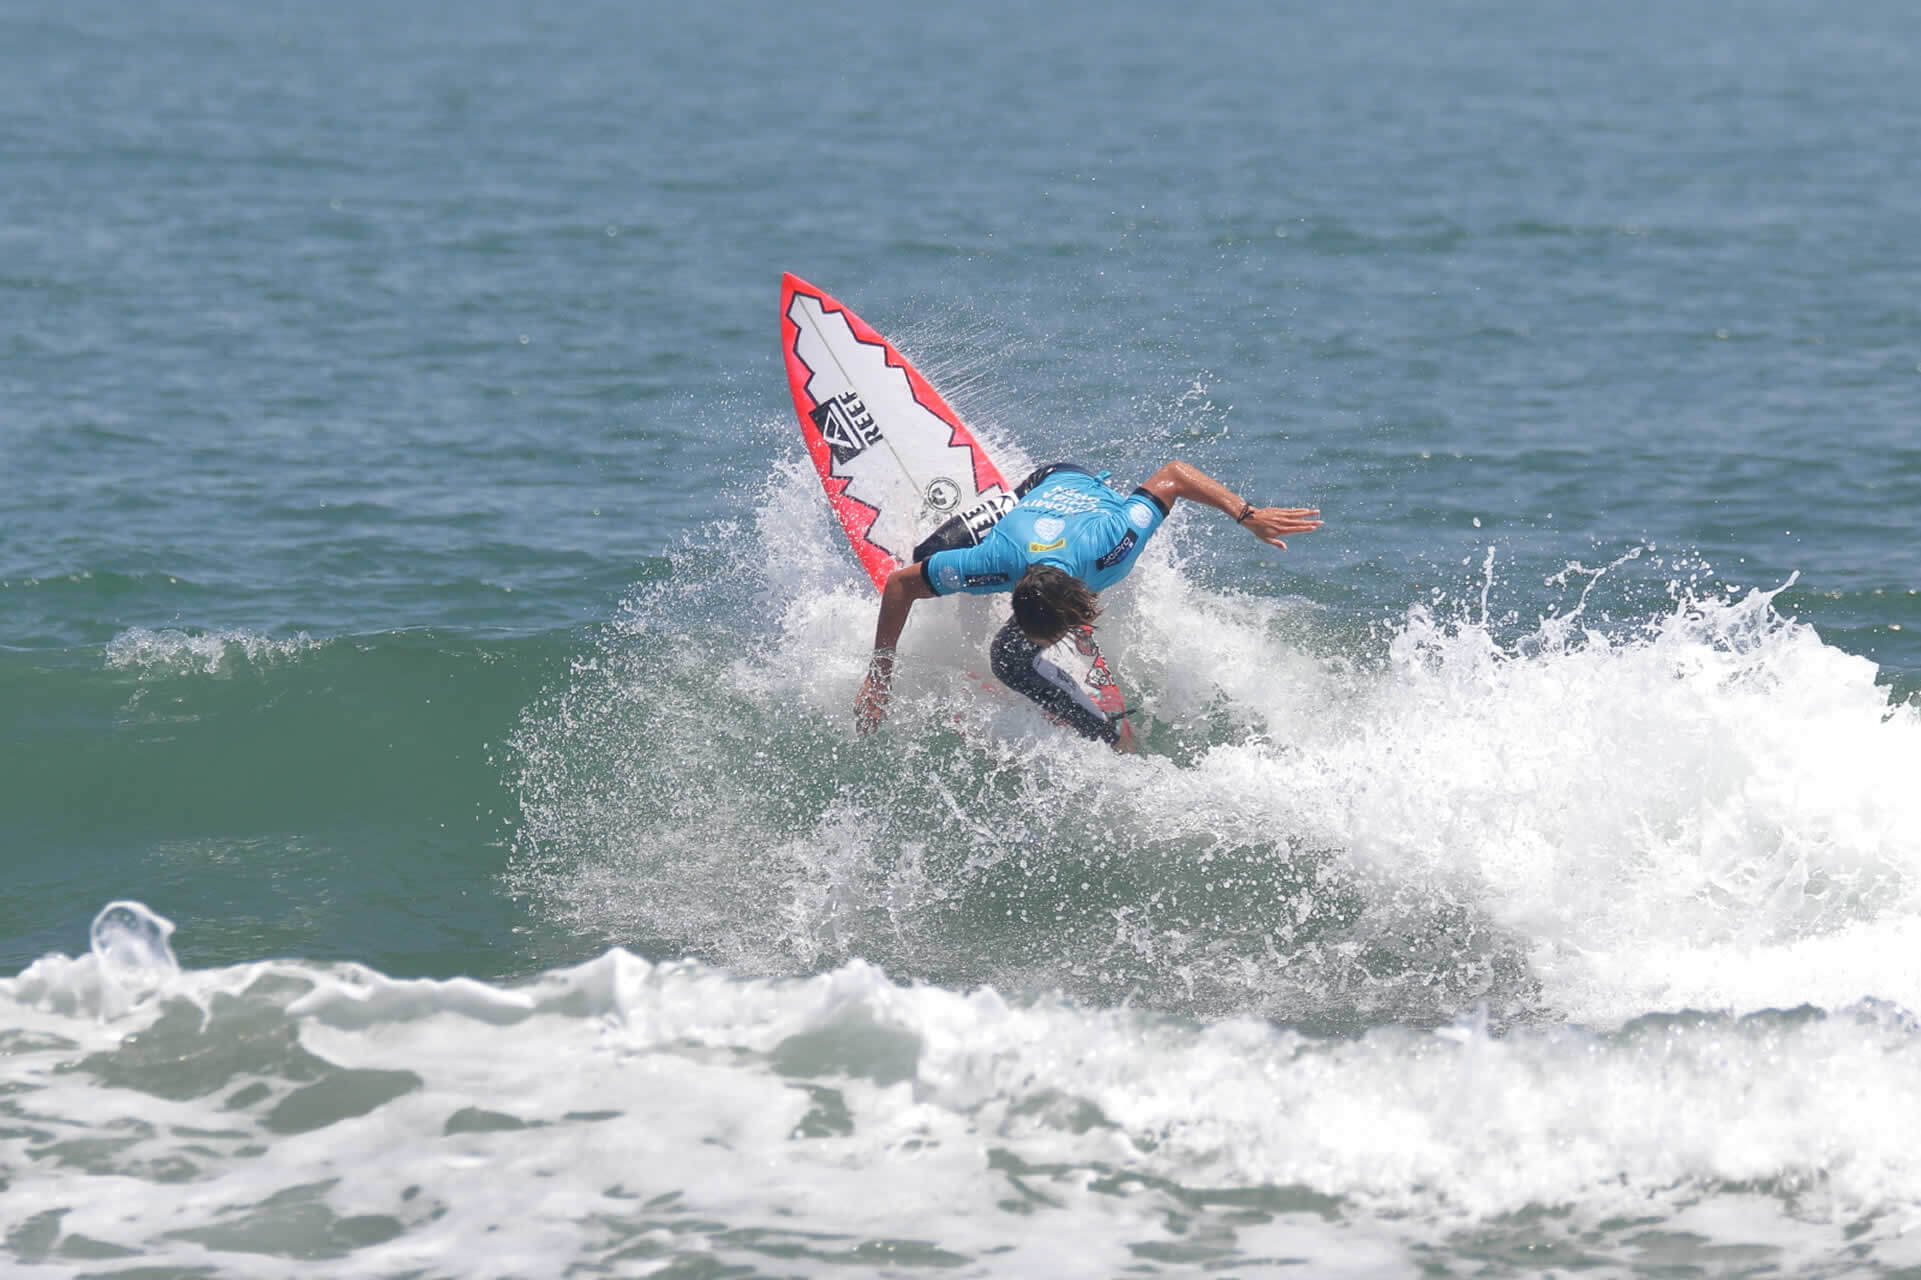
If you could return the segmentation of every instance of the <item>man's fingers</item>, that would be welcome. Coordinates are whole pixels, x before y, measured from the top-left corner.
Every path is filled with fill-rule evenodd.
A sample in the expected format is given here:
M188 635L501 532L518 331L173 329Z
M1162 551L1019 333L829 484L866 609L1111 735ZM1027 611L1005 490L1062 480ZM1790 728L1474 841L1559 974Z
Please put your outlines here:
M855 703L857 733L865 737L878 728L884 717L888 700L888 689L870 674L864 681Z
M1318 509L1310 508L1259 508L1257 515L1249 521L1262 540L1282 550L1288 549L1282 535L1315 531L1322 526Z
M1322 520L1295 515L1283 511L1275 510L1264 513L1263 525L1277 533L1292 533L1309 532L1321 527Z

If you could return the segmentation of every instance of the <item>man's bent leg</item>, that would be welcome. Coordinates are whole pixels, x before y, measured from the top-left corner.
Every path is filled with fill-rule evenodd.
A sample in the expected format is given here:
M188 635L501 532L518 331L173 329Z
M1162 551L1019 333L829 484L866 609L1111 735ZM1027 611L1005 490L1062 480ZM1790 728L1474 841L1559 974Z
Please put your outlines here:
M1010 620L995 637L990 650L990 665L995 676L1011 689L1035 702L1052 718L1085 737L1114 745L1120 736L1119 723L1097 710L1084 705L1067 690L1036 669L1035 661L1044 652Z

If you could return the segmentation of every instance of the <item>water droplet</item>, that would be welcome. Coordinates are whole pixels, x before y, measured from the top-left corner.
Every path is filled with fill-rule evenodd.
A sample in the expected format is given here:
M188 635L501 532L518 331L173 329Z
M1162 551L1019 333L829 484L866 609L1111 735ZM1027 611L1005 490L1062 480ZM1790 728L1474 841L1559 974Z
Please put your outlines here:
M103 971L114 980L124 984L135 984L168 978L178 973L178 965L167 941L175 925L137 902L123 900L111 903L96 916L90 931L91 949Z

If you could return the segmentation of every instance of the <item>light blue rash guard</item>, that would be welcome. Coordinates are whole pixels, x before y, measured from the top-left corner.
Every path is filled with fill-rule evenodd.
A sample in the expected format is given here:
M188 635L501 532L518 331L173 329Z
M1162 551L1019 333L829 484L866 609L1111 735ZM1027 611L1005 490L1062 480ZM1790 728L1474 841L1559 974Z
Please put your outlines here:
M925 580L936 595L1009 593L1032 564L1051 564L1082 580L1097 593L1126 577L1144 547L1168 513L1145 487L1123 499L1096 476L1064 469L1048 476L993 526L976 546L935 552L924 561Z

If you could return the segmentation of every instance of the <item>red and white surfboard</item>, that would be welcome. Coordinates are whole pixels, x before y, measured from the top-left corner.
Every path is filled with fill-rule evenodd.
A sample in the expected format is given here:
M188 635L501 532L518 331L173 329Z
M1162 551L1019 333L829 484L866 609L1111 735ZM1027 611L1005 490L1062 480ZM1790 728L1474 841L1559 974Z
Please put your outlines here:
M992 459L946 402L898 350L844 305L790 273L782 286L783 345L789 380L806 444L833 508L857 556L878 589L894 569L911 563L914 546L948 519L962 513L983 532L1013 503L1011 488Z
M892 344L838 300L790 273L782 280L782 339L786 368L805 443L834 512L863 568L879 589L893 570L911 563L915 546L954 516L962 516L977 542L1015 502L1012 486L978 440L934 388ZM1090 627L1047 651L1056 681L1084 702L1110 715L1123 711L1123 697L1100 653Z

